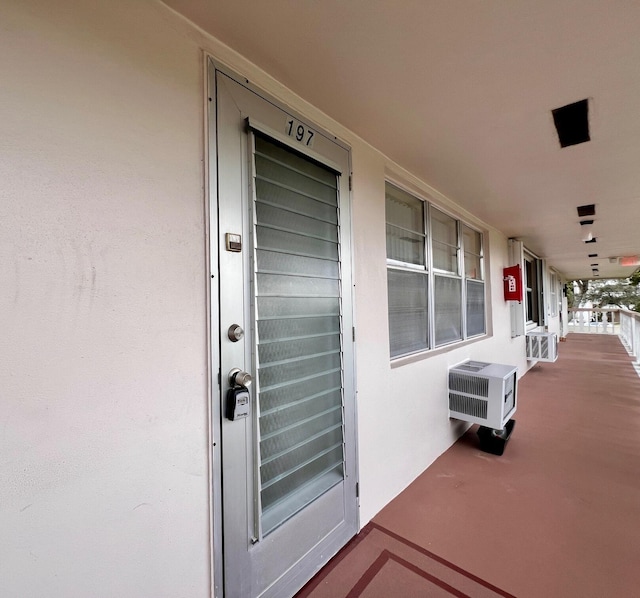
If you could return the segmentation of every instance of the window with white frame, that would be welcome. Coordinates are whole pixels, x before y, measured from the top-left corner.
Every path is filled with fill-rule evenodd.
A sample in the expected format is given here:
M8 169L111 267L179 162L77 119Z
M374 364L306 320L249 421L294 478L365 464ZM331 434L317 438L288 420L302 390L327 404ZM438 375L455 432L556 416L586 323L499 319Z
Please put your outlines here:
M550 300L550 312L552 316L556 316L558 313L558 280L557 276L555 272L550 272L550 290L549 294Z
M485 293L483 267L483 239L482 234L462 223L462 232L464 251L464 261L466 289L466 322L467 336L475 336L486 333L485 320Z
M525 251L524 258L524 282L526 314L526 318L527 324L533 324L537 325L542 323L541 303L540 272L540 260Z
M483 249L483 235L466 224L391 184L386 184L386 224L390 349L392 358L422 351L483 334L486 330Z

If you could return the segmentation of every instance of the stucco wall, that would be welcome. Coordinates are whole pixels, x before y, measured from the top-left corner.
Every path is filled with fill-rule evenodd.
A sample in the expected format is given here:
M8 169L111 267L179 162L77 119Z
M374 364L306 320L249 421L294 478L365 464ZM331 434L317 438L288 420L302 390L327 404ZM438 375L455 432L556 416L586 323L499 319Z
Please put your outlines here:
M388 173L449 208L450 203L338 124L270 78L232 50L200 32L157 2L114 0L40 2L29 0L0 4L0 253L0 327L2 331L0 369L0 590L4 597L208 596L210 592L207 326L203 111L203 49L351 145L353 165L353 217L361 523L366 523L454 441L463 428L446 417L446 367L470 357L526 367L523 338L510 339L509 311L502 298L501 269L507 265L507 240L498 232L488 229L492 337L392 369L388 355L384 182Z
M198 46L173 29L164 9L146 1L40 2L29 0L0 4L0 281L0 481L0 594L5 598L115 596L205 596L209 594L205 253L203 206L201 55Z

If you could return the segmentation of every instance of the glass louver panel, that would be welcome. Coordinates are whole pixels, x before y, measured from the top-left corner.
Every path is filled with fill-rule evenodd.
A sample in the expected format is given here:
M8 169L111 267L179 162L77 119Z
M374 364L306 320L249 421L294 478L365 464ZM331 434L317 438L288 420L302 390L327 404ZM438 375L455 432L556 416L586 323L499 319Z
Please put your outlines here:
M321 221L332 222L337 225L337 214L334 206L318 201L314 199L278 185L269 181L256 180L256 194L260 199L261 203L280 207L315 218Z
M338 317L334 316L327 316L325 317L317 317L295 318L268 320L263 320L258 323L258 332L261 342L273 340L290 339L333 333L339 329L340 321Z
M309 377L299 381L289 381L279 385L269 390L261 390L260 397L261 413L266 415L274 410L288 407L304 400L309 400L317 396L321 396L327 392L340 391L341 385L341 372L339 368L329 372L324 372L317 375Z
M301 276L274 274L267 274L257 273L258 286L261 290L261 294L265 296L288 297L286 296L309 297L339 297L339 281L326 278L318 278L306 276Z
M343 479L342 378L339 241L337 176L333 172L257 134L255 140L255 276L257 400L259 408L259 474L262 533L267 534Z
M281 253L274 251L257 250L257 268L260 272L271 273L286 273L294 275L299 274L321 278L327 278L338 279L339 273L338 262L331 261L320 259Z
M259 225L256 231L258 247L275 251L279 251L286 254L291 254L316 258L321 258L338 261L338 243L311 237L296 233L291 233L266 227Z
M259 203L256 207L258 219L262 226L267 226L284 231L292 232L297 234L306 235L332 242L337 244L337 228L334 223L323 222L311 217L290 211Z

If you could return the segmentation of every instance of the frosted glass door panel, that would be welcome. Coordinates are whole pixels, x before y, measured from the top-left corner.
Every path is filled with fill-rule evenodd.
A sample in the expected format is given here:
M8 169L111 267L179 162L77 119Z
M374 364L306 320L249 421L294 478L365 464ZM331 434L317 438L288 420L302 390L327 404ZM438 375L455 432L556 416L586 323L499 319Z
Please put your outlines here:
M257 401L259 408L259 476L262 534L268 534L343 479L342 360L340 264L338 194L336 173L258 134L255 138L255 264L254 285L256 316Z

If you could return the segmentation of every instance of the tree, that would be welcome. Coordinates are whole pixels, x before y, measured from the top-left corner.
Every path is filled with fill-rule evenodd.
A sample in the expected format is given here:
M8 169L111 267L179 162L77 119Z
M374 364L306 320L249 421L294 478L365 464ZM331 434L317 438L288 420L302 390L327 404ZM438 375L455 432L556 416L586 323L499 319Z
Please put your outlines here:
M573 281L567 285L567 293L568 307L579 307L583 300L585 300L585 296L589 287L589 280L578 279Z
M613 306L629 308L640 312L640 270L636 270L628 279L595 280L585 281L577 281L579 288L584 290L581 294L579 301L590 301L594 307L604 307ZM586 288L580 285L581 282L587 282Z

